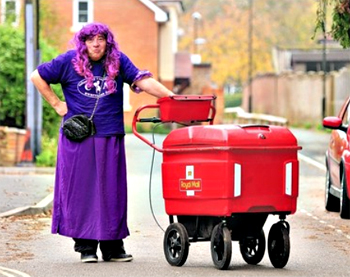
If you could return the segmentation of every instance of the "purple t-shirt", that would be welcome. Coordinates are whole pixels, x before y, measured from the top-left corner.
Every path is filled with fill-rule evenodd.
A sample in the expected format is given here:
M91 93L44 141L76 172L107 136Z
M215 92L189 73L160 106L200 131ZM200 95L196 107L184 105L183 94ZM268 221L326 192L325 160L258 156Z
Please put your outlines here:
M94 76L93 82L94 86L89 89L85 78L77 74L73 67L72 60L76 54L76 50L72 50L60 55L49 62L44 63L38 66L38 71L41 77L49 84L56 84L60 83L62 88L65 99L68 108L68 112L64 117L64 121L75 114L84 114L89 117L92 114L98 95L99 99L93 120L96 127L96 132L95 136L102 137L114 136L120 134L124 134L123 99L123 84L127 82L130 86L136 81L146 76L151 76L150 72L146 71L140 71L125 54L121 53L119 73L115 80L116 84L116 90L112 93L108 93L105 82L106 78L102 62L92 62L92 72Z

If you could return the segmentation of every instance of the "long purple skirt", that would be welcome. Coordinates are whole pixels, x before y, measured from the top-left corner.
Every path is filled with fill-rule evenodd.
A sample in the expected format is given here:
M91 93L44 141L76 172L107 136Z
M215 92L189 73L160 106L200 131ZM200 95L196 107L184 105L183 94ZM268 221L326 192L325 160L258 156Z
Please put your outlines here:
M59 137L57 159L52 222L52 233L58 233L62 235L75 238L99 240L110 240L123 239L129 235L129 231L127 225L127 192L126 165L124 137L112 137L106 138L90 137L79 143L73 142L67 139L64 135L60 134Z

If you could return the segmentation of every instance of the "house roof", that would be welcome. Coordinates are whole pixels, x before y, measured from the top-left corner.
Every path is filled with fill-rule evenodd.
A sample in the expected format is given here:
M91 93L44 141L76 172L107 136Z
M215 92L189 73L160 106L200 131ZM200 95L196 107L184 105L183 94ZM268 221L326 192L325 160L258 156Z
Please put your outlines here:
M292 52L292 61L295 62L318 62L323 60L323 51L321 50L315 50L313 51L298 51ZM326 52L326 60L329 61L336 61L349 62L350 60L350 51L348 50L328 49Z
M168 14L154 3L150 0L138 0L142 3L147 7L154 12L155 16L156 23L157 22L164 22L168 21Z
M176 5L179 13L181 13L185 11L184 5L182 0L153 0L151 1L160 6L175 5Z

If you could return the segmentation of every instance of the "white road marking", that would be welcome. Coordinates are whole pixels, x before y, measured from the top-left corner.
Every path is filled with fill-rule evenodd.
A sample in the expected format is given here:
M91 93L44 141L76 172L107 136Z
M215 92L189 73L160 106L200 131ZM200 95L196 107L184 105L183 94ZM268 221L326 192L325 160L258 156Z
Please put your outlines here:
M6 276L9 277L13 277L14 275L7 273L4 271L0 270L0 275Z
M29 277L31 276L23 272L18 271L13 269L2 267L0 265L0 275L2 275L8 277L13 277L18 276L25 277Z
M345 234L341 229L338 229L334 226L330 224L323 220L320 220L315 216L309 212L304 209L299 210L304 213L308 216L319 222L321 224L325 225L331 229L332 229L337 233L344 236L346 238L350 240L350 235ZM325 165L317 161L313 160L313 159L302 154L298 153L298 158L303 161L325 172L327 170Z
M337 233L344 236L346 238L350 240L350 235L345 234L341 229L336 229L335 226L329 224L325 221L324 220L320 220L315 216L309 212L304 209L300 209L300 213L301 212L312 218L317 221L321 224L326 226L327 227L334 230Z
M298 153L298 157L299 159L304 161L305 162L310 164L324 171L326 171L326 166L323 164L308 157L302 154Z

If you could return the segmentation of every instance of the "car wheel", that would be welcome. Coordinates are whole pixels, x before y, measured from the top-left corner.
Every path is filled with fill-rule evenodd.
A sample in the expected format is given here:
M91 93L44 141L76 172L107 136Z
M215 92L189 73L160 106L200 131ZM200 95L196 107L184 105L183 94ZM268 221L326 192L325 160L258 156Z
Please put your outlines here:
M350 219L350 206L349 199L347 191L347 183L346 179L345 170L343 171L342 186L341 190L340 207L340 217L344 219Z
M340 210L340 202L338 198L330 193L330 189L332 184L331 182L329 169L327 167L326 175L325 194L325 208L327 211L334 212L339 212Z

